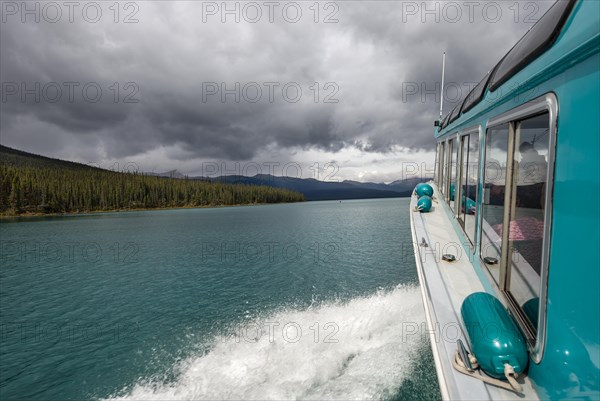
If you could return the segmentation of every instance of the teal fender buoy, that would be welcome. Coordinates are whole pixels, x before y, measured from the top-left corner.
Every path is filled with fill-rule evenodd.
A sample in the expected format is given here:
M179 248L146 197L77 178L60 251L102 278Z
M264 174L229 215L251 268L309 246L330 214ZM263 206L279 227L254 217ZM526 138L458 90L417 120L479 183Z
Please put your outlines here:
M424 183L421 183L417 184L414 191L417 195L419 197L423 196L427 196L432 197L434 192L433 188L428 184Z
M472 353L476 357L480 367L489 375L498 379L505 379L504 371L506 363L512 366L515 372L520 374L526 369L528 362L528 355L526 342L516 324L498 299L487 293L478 292L470 295L464 300L461 309L461 314L469 337Z
M476 203L470 198L462 196L463 204L463 211L467 210L466 211L467 214L475 214L476 208Z
M426 195L423 195L418 199L416 209L421 212L429 212L432 206L432 198Z
M532 324L535 329L537 330L538 319L539 315L539 297L534 298L530 299L522 305L523 310L525 314Z

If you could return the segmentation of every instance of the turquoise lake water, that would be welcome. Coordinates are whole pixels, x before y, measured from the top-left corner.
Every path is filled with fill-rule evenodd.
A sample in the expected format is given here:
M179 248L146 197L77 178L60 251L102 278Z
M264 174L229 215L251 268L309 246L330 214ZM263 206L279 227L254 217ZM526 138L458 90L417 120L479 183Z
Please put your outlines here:
M189 209L39 218L0 223L1 256L0 283L0 399L73 399L440 399L427 334L406 335L425 321L410 240L409 199L386 199L320 202L208 209Z

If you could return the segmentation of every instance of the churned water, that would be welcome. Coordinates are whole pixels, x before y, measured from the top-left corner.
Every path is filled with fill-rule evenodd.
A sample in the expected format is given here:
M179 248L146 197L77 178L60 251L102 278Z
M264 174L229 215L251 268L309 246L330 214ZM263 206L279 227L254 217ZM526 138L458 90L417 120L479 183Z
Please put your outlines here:
M156 399L440 399L434 368L426 333L415 335L413 329L425 321L410 243L408 199L319 202L212 209L190 209L101 214L83 216L39 218L0 223L2 248L0 278L0 399Z

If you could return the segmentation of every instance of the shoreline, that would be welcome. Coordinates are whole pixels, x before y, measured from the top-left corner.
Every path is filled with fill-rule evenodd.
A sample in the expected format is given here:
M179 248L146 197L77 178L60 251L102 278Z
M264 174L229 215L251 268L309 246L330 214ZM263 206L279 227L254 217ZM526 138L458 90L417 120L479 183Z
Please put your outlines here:
M151 211L173 210L184 209L197 209L220 208L251 206L271 205L293 203L302 203L307 201L303 201L299 202L289 202L267 203L252 203L244 204L222 205L191 206L171 207L143 208L104 210L78 212L69 212L61 213L55 212L51 213L31 212L13 215L4 214L0 215L0 221L12 219L22 219L45 217L70 217L92 215L98 214L121 213Z
M409 197L411 196L401 196L399 197L345 199L329 199L309 200L290 202L264 203L232 204L234 205L216 205L194 206L167 207L147 208L122 209L74 212L56 213L28 212L21 214L14 215L4 214L0 214L0 222L7 220L30 219L44 217L71 217L92 215L114 213L122 213L152 211L177 210L182 209L201 209L222 208L252 206L259 206L285 204L328 201L335 202L369 199L400 199Z

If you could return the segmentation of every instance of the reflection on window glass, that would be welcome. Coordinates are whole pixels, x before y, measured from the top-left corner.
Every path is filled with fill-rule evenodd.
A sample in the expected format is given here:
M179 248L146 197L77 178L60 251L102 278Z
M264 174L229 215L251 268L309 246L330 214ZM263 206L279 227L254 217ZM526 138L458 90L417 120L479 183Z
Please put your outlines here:
M464 195L467 188L468 166L468 156L469 136L462 136L460 142L460 152L462 159L462 163L460 171L459 184L461 191L460 207L461 209L458 216L459 221L464 229L465 217L465 211L466 199Z
M440 186L440 190L442 194L445 194L445 183L447 175L446 170L445 158L446 152L446 143L442 141L441 146L440 163L441 169Z
M464 186L462 198L462 205L464 216L465 231L469 239L474 243L475 239L476 215L477 189L479 162L479 133L472 133L468 138L467 163L463 165L463 169L467 171L464 174Z
M511 259L509 290L515 299L523 308L533 327L537 328L537 308L541 283L540 274L542 266L542 247L544 235L545 197L548 166L549 142L549 117L547 113L519 122L516 126L515 140L513 185L511 193L511 207L508 243Z
M499 273L501 257L502 242L501 235L505 205L504 201L506 178L506 164L507 160L509 125L505 124L488 130L486 136L486 155L484 173L481 238L481 257L495 280L499 283Z
M456 190L456 177L457 155L457 139L452 139L449 144L449 147L451 154L449 162L450 162L449 167L449 188L448 193L450 206L455 212L455 206L454 197Z
M436 156L435 177L435 182L438 186L439 188L441 181L441 176L442 168L441 170L442 162L442 144L441 142L437 144Z

